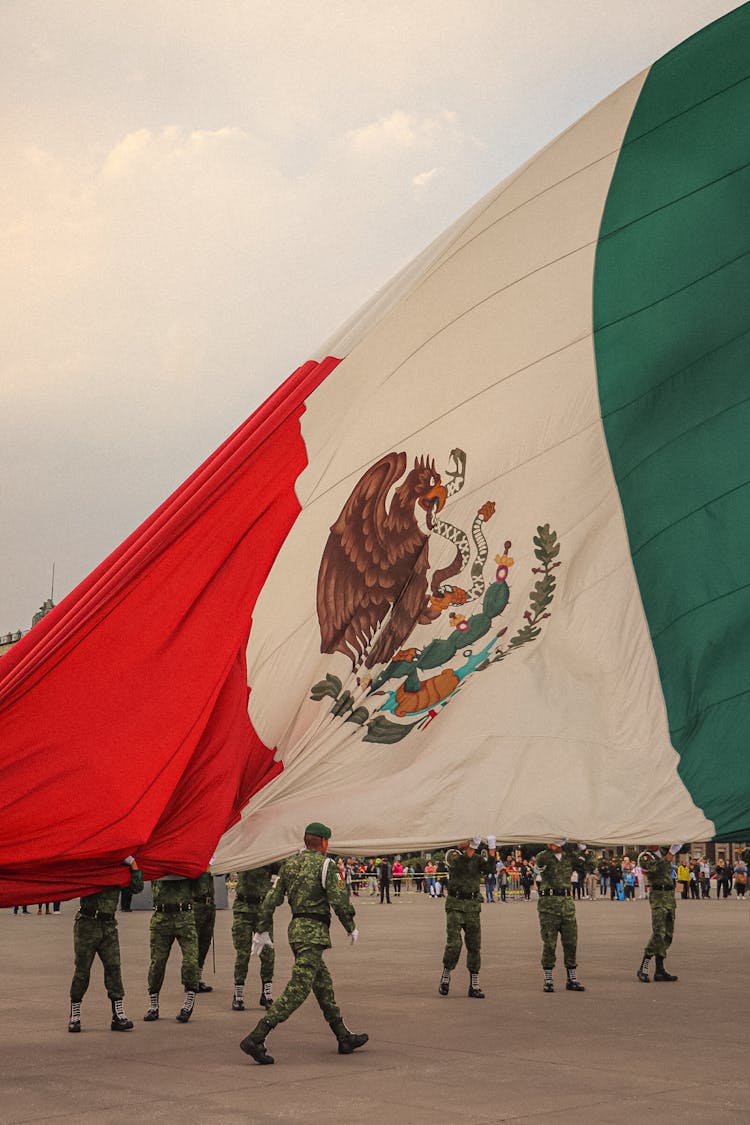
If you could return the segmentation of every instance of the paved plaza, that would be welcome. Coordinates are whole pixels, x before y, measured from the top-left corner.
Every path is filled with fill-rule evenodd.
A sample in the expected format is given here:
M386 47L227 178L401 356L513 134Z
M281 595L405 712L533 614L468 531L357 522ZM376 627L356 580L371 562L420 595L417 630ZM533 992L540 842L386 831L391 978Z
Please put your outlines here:
M750 906L735 900L679 903L675 944L667 966L681 977L677 984L640 984L634 977L650 926L647 903L580 902L579 976L588 989L584 994L566 993L562 967L556 970L557 993L543 995L537 915L534 903L513 902L483 906L483 1001L468 999L463 955L447 998L437 995L444 932L444 903L411 893L386 905L366 896L357 899L360 940L353 949L334 919L333 946L327 957L344 1017L353 1031L368 1031L371 1041L354 1055L342 1058L313 998L268 1038L277 1065L259 1068L237 1046L260 1015L257 962L251 961L245 1013L231 1012L232 980L231 910L217 913L215 973L207 966L214 993L198 997L192 1021L182 1026L174 1020L182 999L177 946L170 957L159 1023L144 1024L149 914L139 911L119 916L127 1012L137 1025L129 1034L113 1034L98 960L84 1004L80 1036L66 1033L75 904L65 903L60 917L0 913L0 1122L99 1125L156 1122L179 1125L300 1122L375 1125L485 1125L503 1121L535 1125L711 1125L750 1121L748 1078L748 993ZM285 937L287 906L278 911L275 996L288 978L292 959Z

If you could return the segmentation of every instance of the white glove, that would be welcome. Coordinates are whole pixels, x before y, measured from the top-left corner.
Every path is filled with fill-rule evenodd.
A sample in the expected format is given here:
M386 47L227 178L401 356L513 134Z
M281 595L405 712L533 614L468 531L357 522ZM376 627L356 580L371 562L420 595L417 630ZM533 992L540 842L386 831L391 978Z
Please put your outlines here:
M258 933L254 933L252 938L251 947L251 955L259 955L262 950L265 946L273 947L273 942L268 931Z
M577 846L578 846L578 850L582 852L587 850L587 844L583 843L584 842L579 842Z
M496 837L493 835L488 835L487 840L490 852L496 850Z
M681 844L672 844L669 849L669 853L668 854L672 855L676 855L680 853L682 849L683 845Z
M471 846L475 852L477 851L481 845L482 841L482 836L476 837L471 840Z
M134 855L130 855L123 860L122 863L131 867L136 863Z
M353 946L357 942L359 935L358 928L354 927L356 928L349 934L350 941Z

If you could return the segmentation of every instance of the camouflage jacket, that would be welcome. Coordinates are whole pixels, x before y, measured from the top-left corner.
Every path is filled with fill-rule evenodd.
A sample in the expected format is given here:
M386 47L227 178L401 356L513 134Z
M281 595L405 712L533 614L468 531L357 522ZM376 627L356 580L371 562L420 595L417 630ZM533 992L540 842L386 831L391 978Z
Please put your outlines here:
M574 858L570 851L563 851L558 859L555 853L546 848L536 856L535 862L541 873L541 890L571 890L571 875L575 865Z
M642 867L647 877L650 887L673 889L672 868L672 861L670 856L657 857L650 853L643 853L640 857Z
M746 848L740 853L740 857L745 864L750 864L750 848Z
M254 901L246 902L238 901L236 897L232 908L235 914L246 914L256 911L265 898L266 894L271 890L272 884L271 879L272 869L268 866L264 866L255 869L239 872L236 889L236 895L245 897Z
M331 944L329 934L330 912L334 910L348 934L355 929L354 918L355 912L347 893L345 885L338 877L336 864L333 860L328 864L325 886L321 883L325 857L317 851L305 850L286 860L283 864L275 887L266 895L258 923L258 932L269 931L274 910L287 898L292 911L292 918L288 930L289 943L310 943L328 948Z
M121 891L121 887L109 887L91 895L80 898L79 907L85 915L98 911L114 914L117 908ZM144 884L143 873L139 870L130 868L130 882L127 888L134 894L138 894L143 890Z
M214 885L213 876L210 871L206 871L193 881L193 898L202 900L206 899L209 904L214 902Z
M582 850L576 845L565 845L564 850L564 854L569 854L572 861L572 869L578 872L580 877L584 877L595 870L597 866L596 859L588 848Z
M480 852L474 852L470 858L466 852L455 850L449 853L447 895L463 899L472 896L479 900L480 896L479 887L480 881L487 875L494 873L497 859L489 856L485 859Z
M158 909L165 905L169 905L191 903L197 891L198 880L179 877L174 878L167 877L152 881L154 908Z

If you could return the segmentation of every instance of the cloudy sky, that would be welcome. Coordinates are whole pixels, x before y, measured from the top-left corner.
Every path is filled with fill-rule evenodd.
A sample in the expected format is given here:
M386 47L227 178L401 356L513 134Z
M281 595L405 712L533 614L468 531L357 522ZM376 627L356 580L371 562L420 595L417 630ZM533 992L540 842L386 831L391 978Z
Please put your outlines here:
M688 35L739 4L722 0L392 0L305 0L5 0L0 7L0 62L4 79L0 141L0 225L4 267L0 275L0 499L0 633L30 626L31 616L48 595L54 561L56 602L118 545L286 376L401 267L490 188L602 98Z

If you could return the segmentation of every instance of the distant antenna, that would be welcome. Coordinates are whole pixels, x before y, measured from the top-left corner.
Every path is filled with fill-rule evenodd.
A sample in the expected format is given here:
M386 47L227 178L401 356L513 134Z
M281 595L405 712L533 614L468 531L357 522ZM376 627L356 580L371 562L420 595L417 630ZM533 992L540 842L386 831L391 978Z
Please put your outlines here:
M50 597L50 601L53 602L54 600L54 583L55 567L55 563L53 560L52 569L51 590Z

